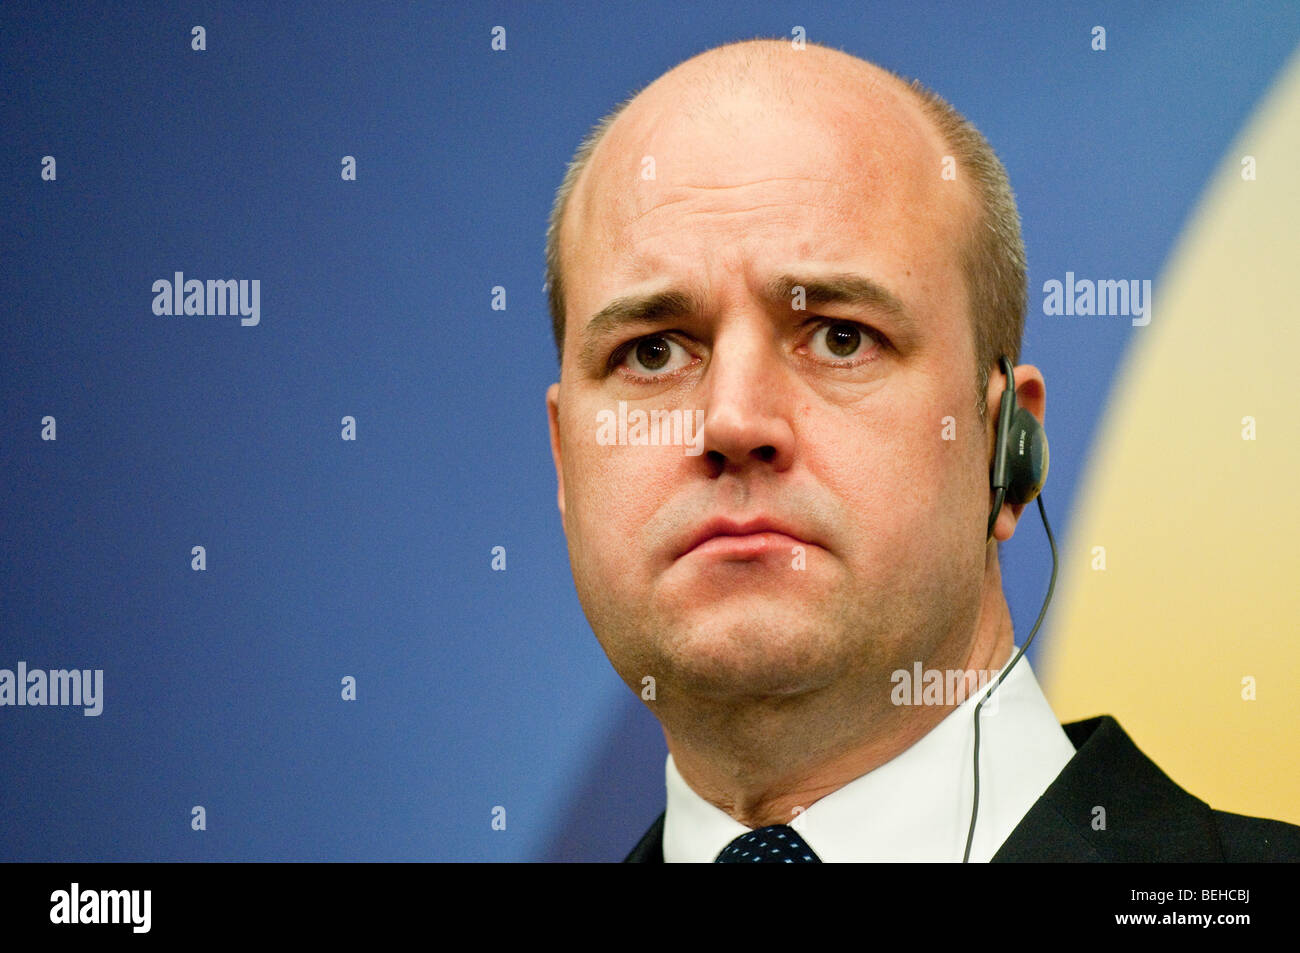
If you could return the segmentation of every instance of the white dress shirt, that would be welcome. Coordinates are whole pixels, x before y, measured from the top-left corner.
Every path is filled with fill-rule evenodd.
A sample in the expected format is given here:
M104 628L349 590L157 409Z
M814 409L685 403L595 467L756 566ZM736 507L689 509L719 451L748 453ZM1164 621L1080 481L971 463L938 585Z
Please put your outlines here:
M970 822L973 785L974 706L993 686L995 675L920 740L888 762L813 803L788 822L824 862L961 862ZM980 718L980 798L970 861L987 863L1076 752L1042 693L1027 658L1021 658L983 709ZM751 830L698 795L681 777L670 754L666 766L667 800L663 844L665 862L711 862L736 837Z

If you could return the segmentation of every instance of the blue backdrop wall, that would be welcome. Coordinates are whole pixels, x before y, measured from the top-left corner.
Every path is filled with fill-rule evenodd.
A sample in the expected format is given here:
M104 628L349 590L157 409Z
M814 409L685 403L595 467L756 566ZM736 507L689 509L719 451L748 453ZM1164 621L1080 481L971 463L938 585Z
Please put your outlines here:
M620 100L687 57L722 42L794 29L925 82L970 116L1001 154L1018 194L1031 270L1024 358L1046 374L1052 458L1046 501L1061 540L1117 364L1139 329L1125 319L1075 324L1043 316L1036 288L1066 273L1155 278L1216 163L1300 42L1296 4L768 3L392 3L67 5L8 1L0 10L2 69L0 419L0 667L102 669L102 714L52 707L0 707L0 860L619 860L662 807L664 745L656 722L608 665L577 603L556 505L543 393L557 373L543 287L545 218L566 163L587 128ZM154 314L154 281L186 278L259 280L258 318ZM1033 624L1051 571L1047 543L1033 512L1003 553L1005 587L1019 633ZM1106 52L1090 49L1094 25L1106 26ZM355 182L341 177L343 156L356 158ZM493 27L505 27L506 50L492 50ZM193 26L204 27L206 50L192 50ZM345 675L356 679L356 701L342 699ZM496 286L507 289L506 310L491 308ZM491 568L496 546L505 547L506 571ZM204 807L206 830L193 830L193 807ZM340 439L350 415L357 439Z

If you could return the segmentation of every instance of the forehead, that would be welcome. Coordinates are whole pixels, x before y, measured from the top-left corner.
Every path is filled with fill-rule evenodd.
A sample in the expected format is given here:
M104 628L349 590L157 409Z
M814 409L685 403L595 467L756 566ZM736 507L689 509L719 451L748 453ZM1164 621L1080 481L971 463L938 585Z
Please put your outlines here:
M956 272L960 257L959 238L975 208L964 183L942 178L946 144L915 98L894 79L859 61L849 70L815 71L806 77L757 77L701 92L690 79L668 75L646 89L611 126L576 184L561 232L568 322L582 321L625 285L651 278L676 254L679 263L724 258L734 262L761 253L786 261L804 256L844 258L863 253L904 263L915 260L921 271Z

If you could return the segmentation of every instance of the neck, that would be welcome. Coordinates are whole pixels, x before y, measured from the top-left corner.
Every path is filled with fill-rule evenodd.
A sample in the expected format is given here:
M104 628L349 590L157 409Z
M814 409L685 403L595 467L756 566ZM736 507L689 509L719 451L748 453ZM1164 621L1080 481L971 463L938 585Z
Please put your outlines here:
M876 691L863 691L859 682L857 688L832 687L792 699L696 700L686 707L690 716L662 717L667 746L682 777L696 793L750 829L788 822L813 803L894 758L925 736L961 702L944 697L943 704L893 705ZM1010 660L1014 635L995 557L986 576L976 630L956 652L973 690L979 671L996 673Z

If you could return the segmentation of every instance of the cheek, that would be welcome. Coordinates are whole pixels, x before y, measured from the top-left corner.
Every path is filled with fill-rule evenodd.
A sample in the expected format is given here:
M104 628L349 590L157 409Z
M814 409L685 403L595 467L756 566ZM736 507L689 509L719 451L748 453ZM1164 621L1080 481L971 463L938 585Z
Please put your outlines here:
M589 431L567 446L564 463L566 508L570 547L585 569L604 576L616 576L634 563L641 551L639 540L672 487L672 475L682 462L682 449L673 447L600 446Z
M858 534L861 547L876 553L890 549L901 554L914 553L919 546L954 545L960 538L954 528L971 522L971 513L980 503L977 474L978 458L966 439L943 440L942 414L926 409L896 407L885 413L864 416L860 411L841 426L823 431L814 464L815 476L848 510L844 515Z

